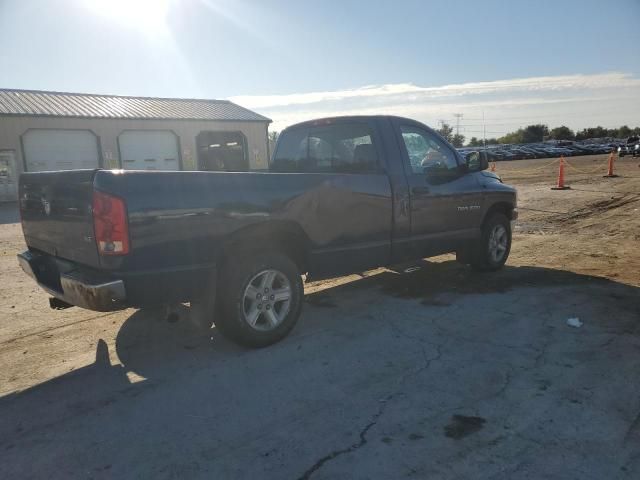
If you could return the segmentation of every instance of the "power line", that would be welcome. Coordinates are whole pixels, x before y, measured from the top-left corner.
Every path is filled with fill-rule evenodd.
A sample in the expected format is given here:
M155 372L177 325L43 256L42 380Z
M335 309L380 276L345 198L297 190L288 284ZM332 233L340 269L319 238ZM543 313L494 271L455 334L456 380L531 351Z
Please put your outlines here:
M498 118L494 118L497 120L529 120L535 118L560 117L567 117L571 115L564 113L559 113L557 114L542 114L522 116L501 116ZM603 114L612 113L617 113L618 109L606 109L602 110L587 112L582 112L576 115L581 117L588 116L599 116ZM477 121L481 121L484 120L480 117L465 117L466 120Z
M508 131L494 131L474 130L465 130L466 135L467 134L484 134L482 133L491 134L502 134L511 133Z

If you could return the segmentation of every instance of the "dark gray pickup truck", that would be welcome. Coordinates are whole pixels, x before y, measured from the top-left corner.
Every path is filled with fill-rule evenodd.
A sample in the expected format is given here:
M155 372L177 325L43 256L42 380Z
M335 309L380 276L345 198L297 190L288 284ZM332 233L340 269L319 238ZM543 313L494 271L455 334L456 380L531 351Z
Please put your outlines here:
M265 346L281 339L292 329L300 314L303 301L302 273L311 278L335 276L454 251L460 261L482 270L496 270L504 265L511 247L511 224L517 218L516 191L486 170L487 164L475 151L463 158L433 130L411 119L386 116L326 118L298 124L281 132L268 172L237 172L81 170L22 174L18 185L22 226L28 250L18 256L21 267L52 295L52 307L63 308L74 305L100 311L191 302L193 307L205 305L210 327L213 321L222 333L245 346Z

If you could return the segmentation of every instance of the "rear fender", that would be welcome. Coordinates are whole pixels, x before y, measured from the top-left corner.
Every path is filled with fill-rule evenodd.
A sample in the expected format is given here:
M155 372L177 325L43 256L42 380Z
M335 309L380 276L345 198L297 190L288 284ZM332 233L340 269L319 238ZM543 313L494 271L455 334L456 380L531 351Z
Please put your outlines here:
M310 241L302 229L297 223L288 221L270 221L259 224L248 226L233 233L224 243L219 254L218 263L222 265L230 261L237 261L237 255L245 255L255 252L269 250L279 251L291 258L297 265L301 273L305 273L308 268L309 249Z

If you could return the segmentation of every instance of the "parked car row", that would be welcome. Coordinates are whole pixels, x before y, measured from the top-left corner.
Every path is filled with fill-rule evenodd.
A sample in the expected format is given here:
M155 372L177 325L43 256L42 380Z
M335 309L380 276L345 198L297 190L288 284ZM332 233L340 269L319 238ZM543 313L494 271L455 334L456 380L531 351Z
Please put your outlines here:
M620 157L624 157L626 155L632 155L634 158L640 156L640 136L631 136L626 140L625 144L618 146L618 153Z
M525 159L544 158L553 158L561 156L567 157L572 156L600 154L605 154L618 149L621 145L617 143L595 144L570 142L549 143L521 144L492 146L482 147L469 147L459 148L458 150L463 156L470 151L478 150L487 156L488 161L505 161Z

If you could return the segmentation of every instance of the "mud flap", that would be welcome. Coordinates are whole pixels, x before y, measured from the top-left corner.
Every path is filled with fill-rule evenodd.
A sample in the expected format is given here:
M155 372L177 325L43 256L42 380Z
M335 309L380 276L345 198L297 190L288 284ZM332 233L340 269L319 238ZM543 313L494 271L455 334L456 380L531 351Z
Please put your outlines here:
M74 305L73 305L55 297L51 297L50 299L49 297L49 304L51 309L58 310L68 309L69 308L74 307Z
M456 261L464 265L468 265L471 263L472 257L472 252L471 248L467 247L456 250Z
M209 279L206 283L206 287L199 293L197 297L190 302L189 321L199 328L204 330L208 330L213 326L216 309L217 279L217 271L214 270L211 274Z

